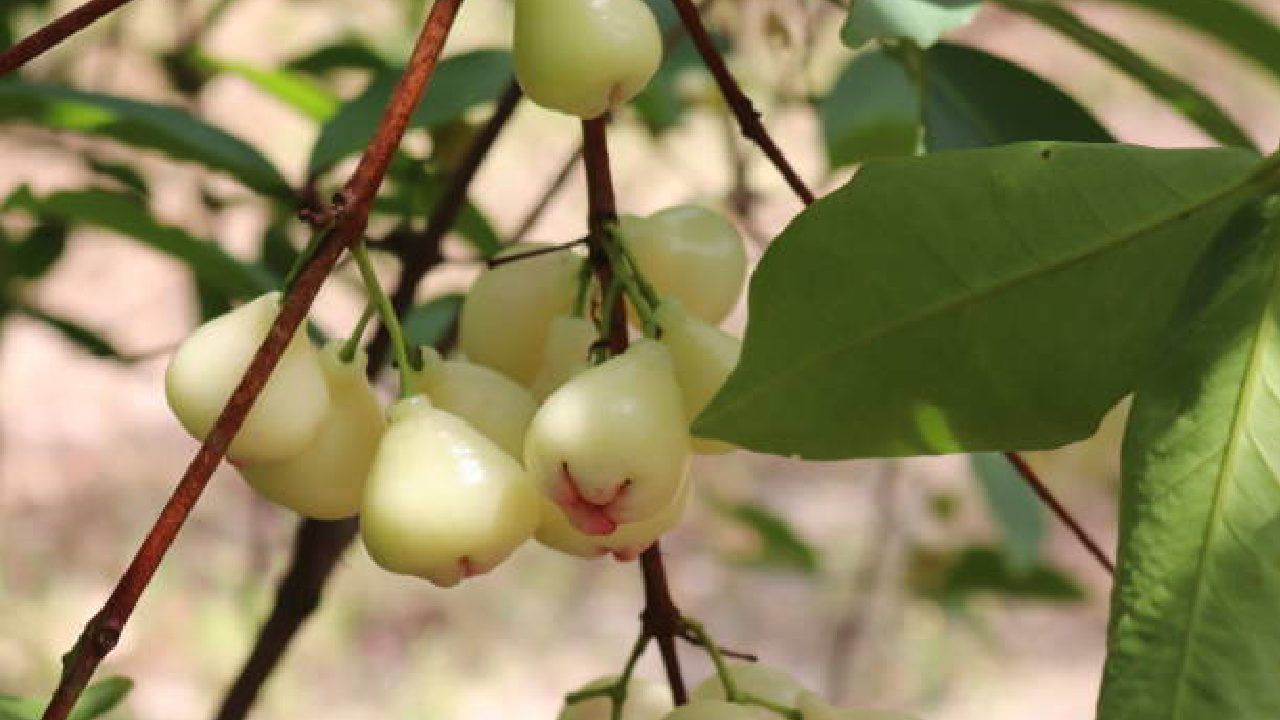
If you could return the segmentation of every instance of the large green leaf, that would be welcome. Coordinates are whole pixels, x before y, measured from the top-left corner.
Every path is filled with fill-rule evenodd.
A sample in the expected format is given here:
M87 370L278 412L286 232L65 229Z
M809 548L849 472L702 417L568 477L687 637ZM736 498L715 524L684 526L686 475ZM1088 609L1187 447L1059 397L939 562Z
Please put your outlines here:
M182 262L202 281L233 297L247 299L277 288L279 283L272 275L260 267L237 260L216 244L193 236L181 229L159 223L135 195L98 190L61 191L42 199L28 195L15 203L40 216L56 218L73 225L86 225L108 230L139 241Z
M873 158L912 155L920 148L921 100L919 88L905 67L885 49L878 48L859 54L849 63L821 104L820 112L829 162L834 167L857 163Z
M928 93L925 109L926 145L930 152L991 146L1027 140L1059 140L1089 142L1111 142L1112 137L1087 110L1052 84L1016 65L977 49L941 43L926 52Z
M842 30L842 38L848 46L857 49L873 39L908 39L925 48L936 42L943 33L969 23L977 12L983 0L858 0L853 2Z
M413 116L411 128L435 128L456 119L475 106L497 99L512 79L511 57L507 51L479 50L452 57L441 62L421 104ZM364 92L348 103L325 124L313 149L309 164L309 172L316 176L365 146L374 133L403 69L397 68L376 75Z
M1108 655L1100 704L1100 720L1182 720L1280 717L1280 623L1275 622L1280 600L1280 269L1280 229L1273 220L1265 231L1262 212L1250 207L1221 235L1174 322L1175 335L1162 352L1163 362L1138 389L1125 441L1119 566L1114 593Z
M694 427L697 435L724 439L757 451L822 459L1053 447L1089 436L1105 412L1134 386L1196 260L1245 194L1256 192L1247 180L1257 156L1238 150L1158 150L1114 145L1027 143L986 150L958 151L868 164L851 182L803 212L768 250L750 284L750 316L741 363Z
M281 198L291 198L289 185L276 169L255 149L246 143L178 108L146 103L113 96L83 92L60 86L30 83L17 80L2 80L0 84L0 122L32 122L47 128L101 136L138 147L161 151L177 159L194 162L230 175L249 187L264 194Z

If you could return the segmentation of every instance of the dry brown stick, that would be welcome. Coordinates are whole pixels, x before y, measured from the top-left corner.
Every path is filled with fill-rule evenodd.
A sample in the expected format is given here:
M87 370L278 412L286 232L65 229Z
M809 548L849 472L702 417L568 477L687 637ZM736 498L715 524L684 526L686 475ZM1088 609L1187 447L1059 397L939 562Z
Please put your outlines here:
M351 181L346 186L334 229L326 232L322 242L287 294L280 313L227 404L104 606L87 624L64 664L62 677L43 716L44 720L65 720L100 662L115 646L124 627L166 553L194 507L290 341L306 317L318 291L347 246L361 237L368 222L368 213L394 153L434 71L447 35L462 0L438 0L432 9L404 76L400 81L383 120Z
M641 618L644 633L657 641L668 681L676 704L683 705L689 700L680 666L676 641L684 632L683 617L672 599L659 544L656 543L642 554L640 561L644 585L645 605ZM608 119L600 118L583 122L584 150L589 202L589 226L592 238L590 260L594 265L601 288L610 287L613 274L606 254L599 245L601 239L617 221L617 214L606 134ZM601 310L607 313L609 330L608 335L610 354L616 356L626 351L628 343L626 313L620 294L612 306Z
M0 77L10 74L58 45L72 35L91 25L99 19L131 1L132 0L90 0L54 20L4 51L0 55Z
M300 522L289 567L278 588L275 602L244 666L225 696L215 720L242 720L254 704L261 690L305 622L319 606L323 591L339 560L354 539L357 531L356 519L333 522L305 520ZM404 259L393 297L398 313L403 313L413 301L417 288L427 273L443 260L440 246L465 204L471 184L499 135L509 122L521 97L520 89L513 83L500 99L493 114L472 142L466 154L451 178L449 186L434 209L426 230L405 240ZM369 376L375 377L386 364L391 347L386 328L381 325L369 348Z
M1109 574L1114 575L1115 569L1113 562L1097 541L1090 536L1080 523L1052 493L1035 471L1019 453L1007 452L1005 456L1039 498L1068 528L1089 553Z

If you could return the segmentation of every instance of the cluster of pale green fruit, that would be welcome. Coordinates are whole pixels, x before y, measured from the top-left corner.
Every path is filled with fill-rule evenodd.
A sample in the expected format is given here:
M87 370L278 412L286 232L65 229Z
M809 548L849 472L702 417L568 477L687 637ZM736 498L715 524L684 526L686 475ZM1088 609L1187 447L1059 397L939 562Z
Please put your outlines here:
M567 554L633 559L681 519L690 490L687 474L692 452L723 453L729 445L690 437L689 425L717 391L737 361L740 341L716 327L738 300L748 263L741 237L723 217L700 207L680 206L646 217L622 217L616 239L662 300L652 314L661 339L639 339L624 353L593 366L589 361L602 334L582 297L601 298L581 253L570 247L514 259L481 272L461 309L458 356L447 360L428 347L420 367L412 368L401 399L384 412L365 375L366 358L336 342L318 351L303 332L294 337L227 452L248 482L264 496L307 517L330 520L360 514L362 538L371 558L390 571L422 577L444 587L493 569L530 537ZM168 403L187 430L198 439L206 437L279 312L282 298L273 292L203 325L177 349L166 376Z
M622 720L778 720L782 718L798 718L802 720L913 720L907 716L897 713L834 707L818 695L804 688L799 681L783 671L758 663L730 665L725 669L732 681L737 698L735 702L727 701L723 679L715 674L690 691L690 703L674 709L671 696L665 685L641 677L633 677L628 683L621 715ZM566 705L558 720L610 720L613 716L613 700L605 695ZM584 686L583 691L604 688L617 682L614 677L604 677Z

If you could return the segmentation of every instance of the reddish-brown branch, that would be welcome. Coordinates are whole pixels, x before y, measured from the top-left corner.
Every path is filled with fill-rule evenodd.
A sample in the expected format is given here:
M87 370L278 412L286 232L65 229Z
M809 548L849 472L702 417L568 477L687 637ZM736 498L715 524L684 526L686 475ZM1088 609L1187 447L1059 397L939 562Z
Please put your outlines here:
M0 77L10 74L58 45L72 35L84 29L106 15L126 4L132 0L90 0L59 17L4 51L0 55Z
M1086 549L1108 573L1114 575L1115 570L1114 563L1071 513L1061 504L1026 461L1019 453L1007 452L1005 456L1045 505L1069 528L1072 533Z
M687 703L687 692L681 670L676 641L685 632L682 617L671 595L659 545L655 544L643 553L640 561L644 585L645 606L641 617L644 633L657 641L668 681L676 704L681 705ZM600 244L601 238L618 219L607 142L607 117L583 122L584 152L589 200L590 256L601 288L609 287L614 273ZM611 355L617 355L626 351L628 345L626 313L622 298L618 295L612 307L602 310L608 314L608 342Z
M744 136L758 145L797 195L807 204L815 202L815 195L795 169L764 126L759 112L728 69L727 64L701 19L699 12L691 0L672 0L685 28L715 80L731 111L734 115Z
M242 720L250 710L261 690L305 622L319 606L323 591L340 558L355 538L358 523L353 519L336 522L303 520L296 535L290 565L278 589L275 603L240 674L230 688L215 720ZM473 140L466 154L451 178L449 186L434 209L425 231L405 238L404 259L393 297L398 312L403 313L413 301L418 286L429 271L443 260L440 248L442 240L453 226L465 203L473 180L499 135L509 122L521 97L519 89L513 84L500 100L492 116ZM369 347L369 374L372 379L386 365L391 347L385 327L380 327ZM452 343L447 340L440 345L442 350Z
M389 106L387 114L351 182L347 184L336 227L327 234L285 298L282 310L215 424L102 609L87 624L64 665L62 677L43 716L44 720L65 720L100 662L114 647L138 601L225 454L292 337L306 317L319 289L348 245L361 237L367 224L369 207L383 180L391 158L430 79L461 0L439 0L432 8L408 68Z

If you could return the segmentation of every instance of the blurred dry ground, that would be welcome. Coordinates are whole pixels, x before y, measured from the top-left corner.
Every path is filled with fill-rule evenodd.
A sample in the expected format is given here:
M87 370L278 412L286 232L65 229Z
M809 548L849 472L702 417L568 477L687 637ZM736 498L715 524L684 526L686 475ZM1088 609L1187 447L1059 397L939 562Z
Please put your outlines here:
M964 613L905 592L909 547L957 547L996 540L995 530L962 458L806 464L737 452L697 463L699 497L688 519L665 545L674 590L685 611L704 620L723 642L789 669L813 686L862 705L913 709L929 720L1082 720L1091 716L1103 657L1108 580L1053 522L1045 556L1086 588L1085 601L1059 604L980 598ZM0 329L0 692L45 693L56 675L57 661L114 582L195 447L164 408L161 381L167 351L189 330L194 314L186 277L176 265L120 238L89 232L76 234L68 256L49 280L29 290L42 304L98 328L142 361L126 366L91 361L41 328L16 320ZM384 574L358 549L346 558L323 605L265 695L258 718L523 720L554 717L562 694L594 676L617 671L636 630L640 575L634 566L569 560L530 544L497 573L448 591ZM140 684L120 715L141 720L196 720L208 717L251 642L287 554L295 519L258 501L231 470L220 471L103 671L133 676ZM1017 18L989 9L961 37L1049 76L1088 104L1124 141L1163 146L1203 145L1207 139L1134 85L1070 45ZM824 178L819 131L811 111L773 103L778 88L823 89L842 58L832 21L817 27L806 72L793 73L803 50L766 40L765 13L777 10L800 38L804 28L783 0L741 0L726 11L740 22L750 48L737 64L805 178ZM210 52L268 66L330 37L354 30L390 47L405 47L407 30L394 3L316 1L241 0L208 39ZM626 125L615 132L619 197L626 212L648 212L677 201L718 202L729 183L722 119L703 111L658 144ZM1192 79L1228 108L1268 147L1280 137L1279 87L1201 39L1133 12L1091 3L1080 7L1091 20ZM146 52L164 48L172 35L175 2L138 0L127 13L73 42L36 68L65 67L80 87L167 100ZM473 196L501 229L514 227L577 141L573 122L524 106L481 174ZM1108 548L1114 546L1119 410L1093 442L1033 457L1054 489ZM259 147L297 180L316 130L237 80L223 78L204 92L199 112ZM247 254L267 218L248 198L212 218L193 202L200 173L158 158L147 159L159 216ZM733 560L751 551L752 536L711 509L711 501L754 501L782 515L821 554L817 575L750 569ZM0 126L0 194L26 182L41 191L77 185L76 140ZM453 49L502 45L510 29L510 8L497 0L468 2ZM752 223L771 236L799 209L771 170L748 152L752 185L763 194ZM543 240L577 237L585 214L582 180L577 178L536 230ZM318 322L337 331L350 325L358 309L353 276L332 280L318 304ZM475 268L464 262L429 277L422 296L464 287ZM689 676L703 678L709 669L690 651ZM1260 7L1280 17L1280 5L1260 1Z

